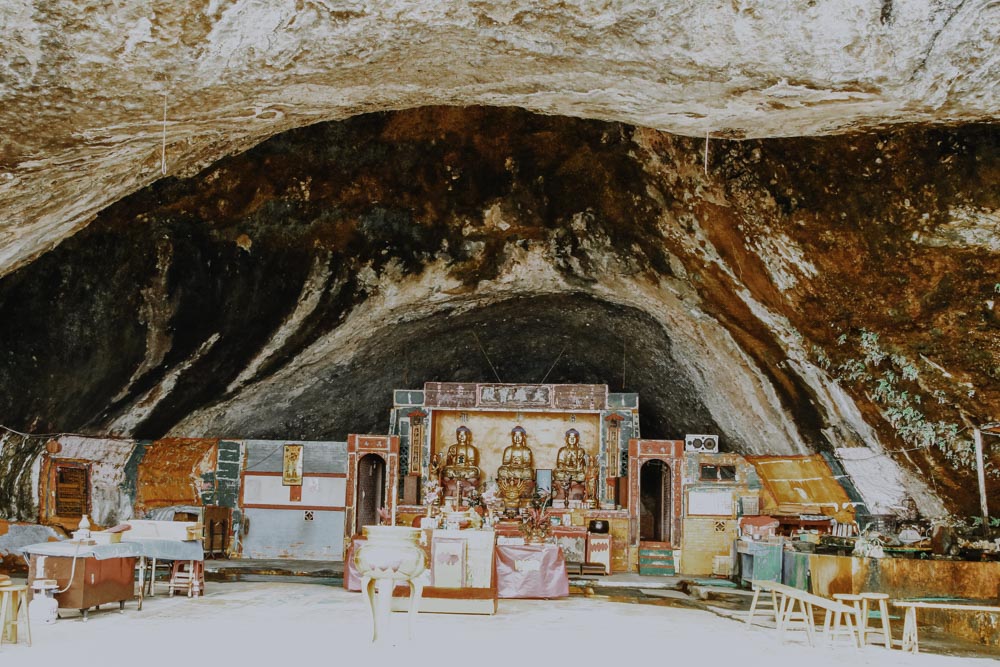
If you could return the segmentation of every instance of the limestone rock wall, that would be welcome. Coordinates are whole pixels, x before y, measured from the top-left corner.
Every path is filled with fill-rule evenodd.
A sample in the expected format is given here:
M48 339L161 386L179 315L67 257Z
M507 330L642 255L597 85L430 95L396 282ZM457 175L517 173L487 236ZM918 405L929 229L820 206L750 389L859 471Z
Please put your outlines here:
M696 139L618 123L540 116L517 110L441 107L362 116L291 131L189 177L164 179L104 210L92 225L0 282L0 336L8 352L0 361L0 410L16 429L35 432L71 430L152 438L160 436L341 439L349 432L385 432L391 389L454 380L593 382L640 393L643 438L672 438L695 432L720 432L724 448L743 453L803 453L865 447L886 466L904 469L907 493L971 514L977 504L966 422L986 422L1000 413L995 230L1000 145L994 127L920 128L810 139L723 141Z

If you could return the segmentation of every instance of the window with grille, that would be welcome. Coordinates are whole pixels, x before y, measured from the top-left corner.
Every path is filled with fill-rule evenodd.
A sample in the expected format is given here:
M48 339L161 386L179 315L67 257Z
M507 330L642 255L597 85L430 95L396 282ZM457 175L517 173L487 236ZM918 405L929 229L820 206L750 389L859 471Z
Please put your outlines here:
M62 517L79 517L87 512L87 504L88 472L86 467L75 465L58 465L56 469L56 484L55 515Z

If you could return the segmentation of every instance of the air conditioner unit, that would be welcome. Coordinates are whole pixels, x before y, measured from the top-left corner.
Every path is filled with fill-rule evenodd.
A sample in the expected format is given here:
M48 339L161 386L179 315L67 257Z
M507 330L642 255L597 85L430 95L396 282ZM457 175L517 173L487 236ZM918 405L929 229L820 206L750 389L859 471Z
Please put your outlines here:
M719 453L718 435L686 435L685 442L685 451L689 452L712 453Z

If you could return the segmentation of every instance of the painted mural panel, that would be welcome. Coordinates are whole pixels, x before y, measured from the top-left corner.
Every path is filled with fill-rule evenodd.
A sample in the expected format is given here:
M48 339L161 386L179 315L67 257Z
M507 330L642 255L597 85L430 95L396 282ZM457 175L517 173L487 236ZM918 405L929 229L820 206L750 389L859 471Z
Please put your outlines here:
M282 484L286 486L301 486L303 474L303 462L302 458L303 444L284 444L283 449L282 480Z
M464 425L472 431L472 443L479 451L479 467L483 474L483 480L496 476L505 448L511 444L511 429L518 424L526 430L527 445L532 451L535 469L550 469L555 468L558 449L565 445L566 433L571 428L578 431L580 444L589 456L597 460L600 444L600 426L598 414L579 414L544 412L527 412L471 411L466 412L439 410L434 412L431 427L432 455L447 452L448 447L455 442L457 428Z

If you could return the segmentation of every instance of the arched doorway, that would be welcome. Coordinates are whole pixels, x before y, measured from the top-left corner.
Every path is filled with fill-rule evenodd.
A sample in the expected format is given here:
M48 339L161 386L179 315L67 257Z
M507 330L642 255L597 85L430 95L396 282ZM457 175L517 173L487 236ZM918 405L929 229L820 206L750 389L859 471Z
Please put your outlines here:
M669 465L662 461L653 459L643 463L640 469L639 517L640 541L671 542L671 477Z
M379 525L378 510L385 506L385 461L380 455L369 453L360 458L357 469L357 497L355 534L360 534L364 525Z

